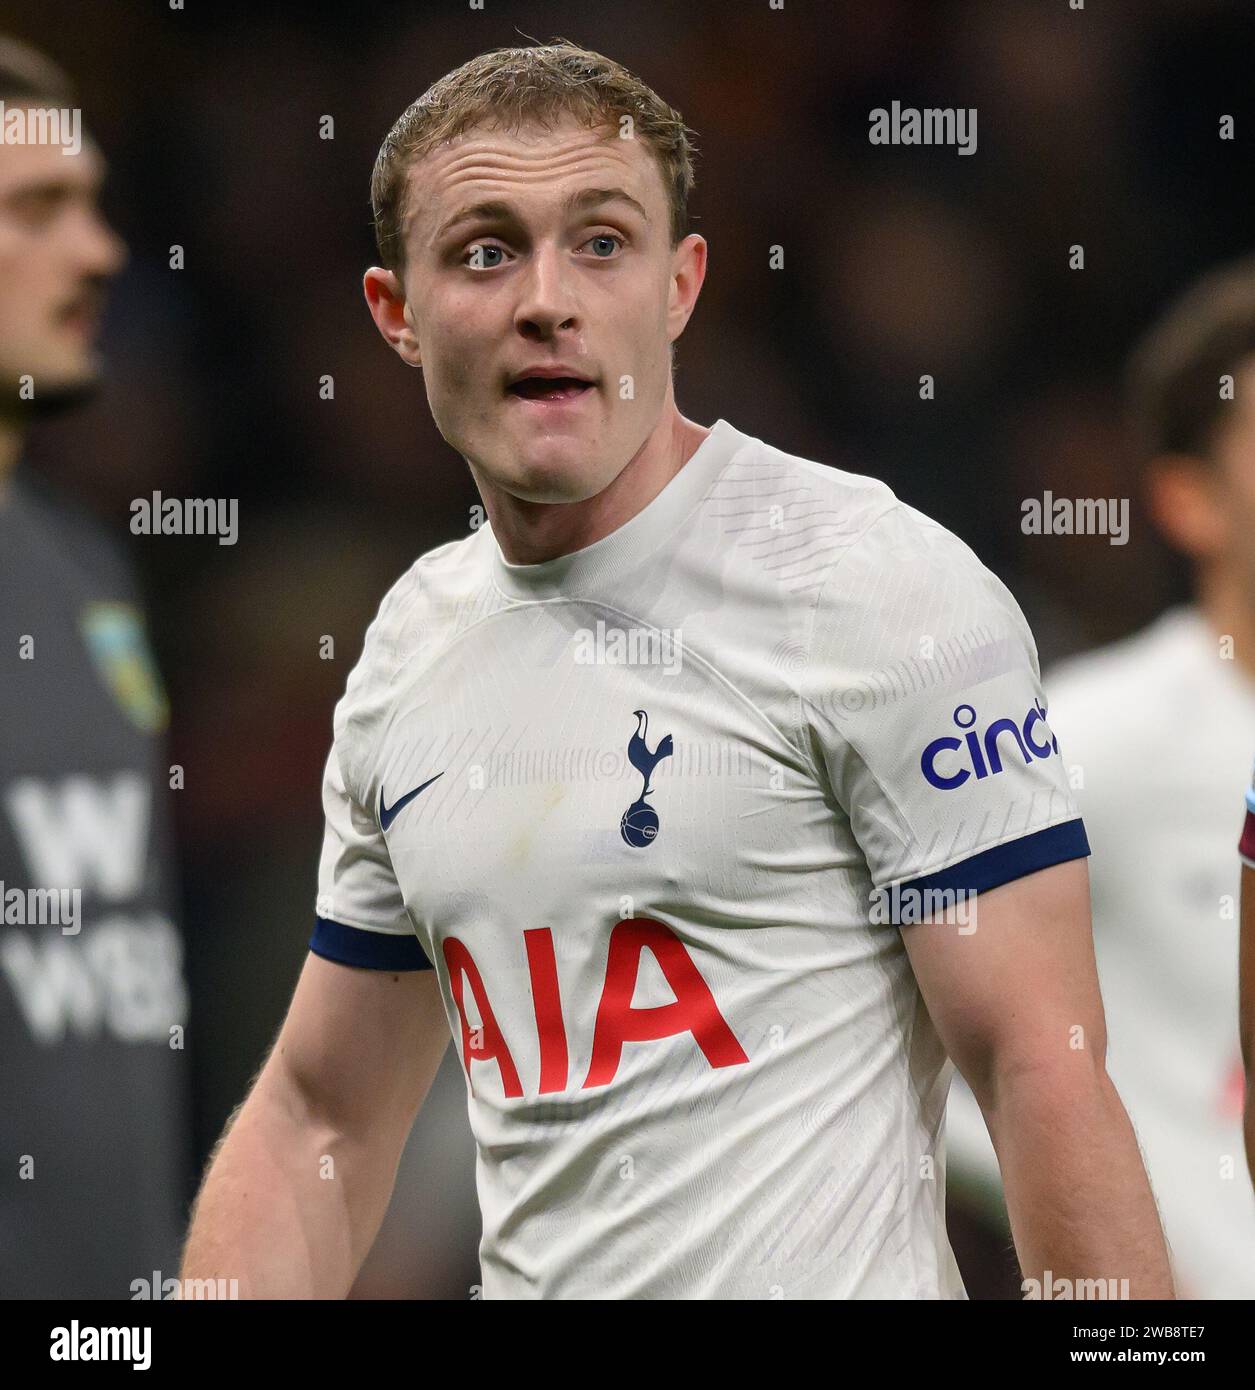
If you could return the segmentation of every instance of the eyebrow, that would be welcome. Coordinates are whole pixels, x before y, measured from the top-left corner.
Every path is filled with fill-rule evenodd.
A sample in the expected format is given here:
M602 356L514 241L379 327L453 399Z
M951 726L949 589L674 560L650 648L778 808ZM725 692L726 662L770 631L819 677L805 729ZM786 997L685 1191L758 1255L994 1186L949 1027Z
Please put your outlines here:
M563 209L568 213L616 202L628 205L648 223L650 215L641 203L621 188L587 188L571 194L564 200ZM454 213L440 228L433 239L439 241L462 222L473 220L509 220L517 215L512 205L502 200L489 200L466 206Z
M84 180L73 177L39 176L23 182L18 182L7 188L0 189L0 199L8 203L30 197L83 197L98 198L102 190L103 178L93 175Z

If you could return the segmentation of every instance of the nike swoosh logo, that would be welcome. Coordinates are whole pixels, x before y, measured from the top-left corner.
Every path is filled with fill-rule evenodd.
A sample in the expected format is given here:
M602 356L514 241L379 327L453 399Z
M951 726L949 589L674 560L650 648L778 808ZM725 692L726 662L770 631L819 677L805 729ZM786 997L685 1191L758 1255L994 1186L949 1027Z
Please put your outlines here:
M384 792L381 784L379 811L379 818L381 830L386 831L399 812L407 805L421 792L441 776L443 771L401 797L390 807L386 806L384 799Z

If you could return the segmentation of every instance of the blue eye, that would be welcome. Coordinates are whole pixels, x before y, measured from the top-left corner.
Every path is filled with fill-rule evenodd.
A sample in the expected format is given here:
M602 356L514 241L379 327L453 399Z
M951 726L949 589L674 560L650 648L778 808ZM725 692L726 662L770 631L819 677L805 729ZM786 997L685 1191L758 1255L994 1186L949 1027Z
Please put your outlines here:
M476 268L494 268L502 262L492 261L488 259L491 255L503 255L503 248L493 245L477 244L470 248L464 261L469 257L469 263Z
M595 246L599 243L608 248L603 256L600 251L594 251L595 258L609 259L621 245L619 238L608 234L598 234L590 239L586 244Z

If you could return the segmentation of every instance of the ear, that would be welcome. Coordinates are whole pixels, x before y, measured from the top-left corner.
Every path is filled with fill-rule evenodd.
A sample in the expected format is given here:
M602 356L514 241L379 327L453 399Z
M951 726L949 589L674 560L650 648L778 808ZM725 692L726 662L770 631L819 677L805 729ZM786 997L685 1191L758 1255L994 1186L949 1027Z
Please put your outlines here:
M694 233L684 238L675 249L673 256L667 313L668 341L674 343L682 334L693 311L705 277L707 261L707 243L703 237Z
M1226 543L1226 521L1215 467L1193 456L1172 454L1155 458L1148 467L1146 494L1151 515L1159 531L1174 548L1197 560L1204 560L1216 554Z
M393 272L379 267L372 267L364 273L363 288L368 307L379 332L405 362L414 367L422 366L417 337L406 315L407 305L403 288Z

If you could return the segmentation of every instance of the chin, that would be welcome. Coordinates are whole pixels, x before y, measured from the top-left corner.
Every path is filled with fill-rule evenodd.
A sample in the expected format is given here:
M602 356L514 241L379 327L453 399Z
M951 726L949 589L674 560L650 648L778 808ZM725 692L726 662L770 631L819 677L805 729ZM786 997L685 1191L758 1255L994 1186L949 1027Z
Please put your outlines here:
M30 400L18 400L17 405L29 418L44 419L55 417L84 404L94 398L100 389L102 379L98 370L85 370L77 372L51 376L47 373L36 375L35 394ZM13 390L16 396L16 382Z
M508 490L522 500L540 503L571 503L585 500L601 490L589 476L586 465L577 460L545 457L527 460L520 466L516 463Z
M550 500L576 500L582 478L587 474L589 462L587 448L579 439L560 435L546 435L512 440L501 461L503 473L509 473L519 485L555 494Z

